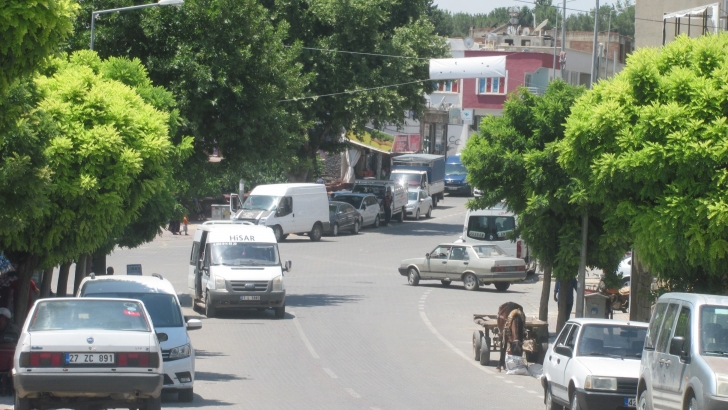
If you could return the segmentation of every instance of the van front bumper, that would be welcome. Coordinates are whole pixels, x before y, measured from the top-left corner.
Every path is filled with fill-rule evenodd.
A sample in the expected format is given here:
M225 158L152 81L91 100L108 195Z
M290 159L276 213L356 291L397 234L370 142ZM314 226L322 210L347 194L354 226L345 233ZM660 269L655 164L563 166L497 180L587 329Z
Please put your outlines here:
M618 410L634 408L625 406L625 399L635 399L634 395L623 393L601 392L580 389L576 389L575 394L579 401L580 409L587 410Z
M709 395L705 395L703 405L699 408L706 410L711 410L728 409L728 397L717 396Z
M217 308L271 308L284 306L286 293L285 290L281 291L261 292L252 291L246 292L234 292L209 290L213 305Z

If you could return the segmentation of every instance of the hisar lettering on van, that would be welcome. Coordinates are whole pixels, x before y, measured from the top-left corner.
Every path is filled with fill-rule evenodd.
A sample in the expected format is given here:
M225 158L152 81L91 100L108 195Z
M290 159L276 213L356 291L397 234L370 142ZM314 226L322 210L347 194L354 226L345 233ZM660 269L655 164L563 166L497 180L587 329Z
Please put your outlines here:
M255 240L254 236L240 235L231 235L230 237L230 241L233 242L255 242Z

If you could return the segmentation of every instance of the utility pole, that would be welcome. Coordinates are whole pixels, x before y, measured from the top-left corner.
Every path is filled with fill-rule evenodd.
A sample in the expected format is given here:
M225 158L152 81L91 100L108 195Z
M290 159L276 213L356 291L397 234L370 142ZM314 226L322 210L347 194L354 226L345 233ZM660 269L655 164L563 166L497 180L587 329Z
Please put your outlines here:
M557 11L556 16L556 21L553 38L554 47L553 54L553 61L552 65L553 71L553 80L557 79L556 78L556 38L558 34L558 17L559 15Z
M585 286L586 264L587 251L588 233L588 212L585 204L582 213L582 244L580 254L580 263L578 273L578 283L575 318L582 318L584 314L584 292Z
M608 78L609 46L610 41L611 37L611 24L612 12L613 10L614 9L610 10L608 27L607 34L607 39L605 56L605 60L604 79Z
M563 0L562 17L562 27L561 52L560 65L562 80L566 81L565 74L564 66L565 60L565 49L566 27L566 0Z
M594 16L594 33L593 46L592 61L590 79L589 84L589 88L592 89L595 82L596 74L595 70L596 68L595 64L596 60L597 48L598 38L599 16L599 0L596 0L596 6Z

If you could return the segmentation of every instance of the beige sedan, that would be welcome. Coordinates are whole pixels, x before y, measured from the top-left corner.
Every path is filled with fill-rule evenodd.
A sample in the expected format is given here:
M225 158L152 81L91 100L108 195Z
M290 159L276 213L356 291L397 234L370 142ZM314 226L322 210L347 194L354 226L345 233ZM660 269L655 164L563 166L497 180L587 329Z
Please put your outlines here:
M484 244L446 243L439 245L431 252L420 258L405 259L401 263L399 270L400 274L407 277L410 285L415 286L419 284L420 280L440 280L443 285L448 286L453 281L462 281L466 290L476 290L482 285L494 284L497 290L506 291L511 283L523 281L527 277L525 260L519 258L509 257L499 246Z

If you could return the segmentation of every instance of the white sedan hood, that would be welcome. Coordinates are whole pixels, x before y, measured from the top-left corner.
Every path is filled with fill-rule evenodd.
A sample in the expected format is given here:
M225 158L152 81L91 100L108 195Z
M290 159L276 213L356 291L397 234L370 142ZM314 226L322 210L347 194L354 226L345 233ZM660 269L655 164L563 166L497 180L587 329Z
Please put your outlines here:
M581 356L576 359L588 370L591 375L595 376L612 377L635 378L639 378L640 360L624 359L624 360L606 357L581 357Z
M212 273L217 277L220 277L226 280L239 280L262 281L268 281L282 274L282 270L280 266L276 265L277 266L211 266Z

